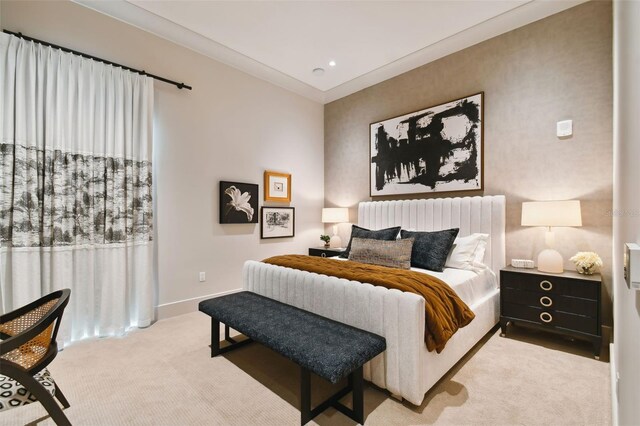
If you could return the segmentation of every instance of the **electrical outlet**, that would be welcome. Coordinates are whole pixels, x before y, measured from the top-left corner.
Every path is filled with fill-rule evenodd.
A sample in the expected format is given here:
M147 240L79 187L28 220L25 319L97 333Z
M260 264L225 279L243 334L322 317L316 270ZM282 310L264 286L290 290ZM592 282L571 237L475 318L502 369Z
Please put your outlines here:
M206 280L206 276L205 272L200 272L199 275L199 281L201 282L205 282Z

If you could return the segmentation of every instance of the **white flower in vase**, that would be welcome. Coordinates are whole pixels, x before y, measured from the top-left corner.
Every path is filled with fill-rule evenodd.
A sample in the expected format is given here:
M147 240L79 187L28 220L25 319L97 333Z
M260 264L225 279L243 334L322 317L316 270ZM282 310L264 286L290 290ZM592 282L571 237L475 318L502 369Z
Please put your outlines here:
M587 275L593 274L599 270L603 265L603 262L597 253L593 252L579 252L569 259L576 265L576 269L579 273Z

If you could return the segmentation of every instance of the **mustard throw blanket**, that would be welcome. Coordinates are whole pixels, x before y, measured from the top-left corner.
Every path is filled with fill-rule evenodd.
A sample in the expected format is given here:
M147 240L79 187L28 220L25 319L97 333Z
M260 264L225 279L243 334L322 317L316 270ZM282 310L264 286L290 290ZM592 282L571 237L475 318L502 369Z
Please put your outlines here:
M346 261L300 255L285 255L272 257L264 260L265 263L337 277L417 294L425 299L426 318L425 341L429 351L435 350L439 353L443 350L447 342L458 329L468 325L476 316L446 283L437 278L423 273L412 271Z

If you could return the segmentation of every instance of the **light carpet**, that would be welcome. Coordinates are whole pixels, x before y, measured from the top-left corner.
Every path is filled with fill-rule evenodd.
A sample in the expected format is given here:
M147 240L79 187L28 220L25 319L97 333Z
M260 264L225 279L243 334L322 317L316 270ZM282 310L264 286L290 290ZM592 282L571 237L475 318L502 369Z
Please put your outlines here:
M299 425L299 371L296 365L258 344L253 344L213 359L209 356L210 320L203 313L193 313L161 321L146 329L134 331L124 338L109 338L80 342L62 350L49 369L72 405L65 412L73 425ZM430 424L455 425L569 425L607 425L611 423L609 364L591 358L589 345L515 327L510 330L508 338L499 337L499 331L490 333L428 393L420 408L391 398L388 392L367 384L365 394L365 415L367 425L407 425ZM39 403L0 413L0 425L54 424ZM355 423L332 408L313 420L320 425L351 425ZM333 389L319 378L314 378L313 403L329 395Z

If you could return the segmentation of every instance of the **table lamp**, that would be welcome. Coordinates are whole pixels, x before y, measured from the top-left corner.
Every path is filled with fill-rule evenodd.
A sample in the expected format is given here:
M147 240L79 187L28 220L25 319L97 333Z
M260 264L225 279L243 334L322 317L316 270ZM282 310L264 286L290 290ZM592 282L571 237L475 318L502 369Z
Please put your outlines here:
M333 224L333 235L330 240L330 248L337 248L342 247L342 243L341 239L338 235L338 223L344 223L349 221L349 213L348 208L322 208L322 223L329 223Z
M523 202L522 207L521 226L543 226L548 228L545 237L546 248L539 253L538 258L538 270L542 272L557 273L564 272L563 259L560 253L553 248L555 244L555 237L552 227L577 227L582 226L580 200L569 200L567 201L545 201Z

